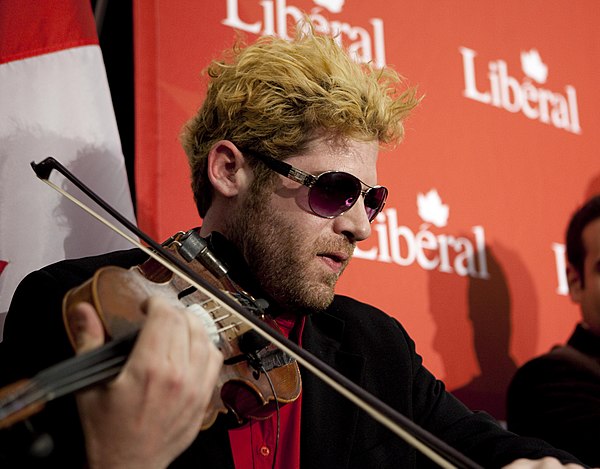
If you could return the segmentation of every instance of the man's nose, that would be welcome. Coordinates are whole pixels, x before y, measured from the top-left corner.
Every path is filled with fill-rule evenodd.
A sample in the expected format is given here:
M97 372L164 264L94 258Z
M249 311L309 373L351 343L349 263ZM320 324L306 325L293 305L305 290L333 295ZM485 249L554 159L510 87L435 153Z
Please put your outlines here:
M357 242L368 238L371 233L371 227L365 207L364 202L364 197L360 196L360 197L352 207L352 208L334 219L334 231L347 237L350 241Z

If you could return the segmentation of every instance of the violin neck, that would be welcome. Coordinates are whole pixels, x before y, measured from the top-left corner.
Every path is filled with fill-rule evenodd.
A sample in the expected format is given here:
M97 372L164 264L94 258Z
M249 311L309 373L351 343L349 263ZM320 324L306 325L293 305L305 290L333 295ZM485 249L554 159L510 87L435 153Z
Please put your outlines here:
M139 332L135 331L91 351L75 356L41 371L31 379L19 381L0 391L0 429L8 427L17 422L25 419L37 412L49 401L116 377L125 363Z

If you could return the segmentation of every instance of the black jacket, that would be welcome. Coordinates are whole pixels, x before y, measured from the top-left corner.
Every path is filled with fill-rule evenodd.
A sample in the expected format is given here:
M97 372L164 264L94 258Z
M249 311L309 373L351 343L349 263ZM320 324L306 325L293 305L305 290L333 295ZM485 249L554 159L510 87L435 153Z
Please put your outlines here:
M425 369L410 337L396 320L373 307L343 296L337 296L328 311L307 317L302 340L303 347L427 430L487 468L500 467L519 457L537 458L548 455L571 461L575 459L536 440L524 439L505 431L488 414L471 412L444 389L444 385ZM78 260L60 262L29 275L17 289L5 325L5 340L0 346L0 376L4 384L32 375L39 370L72 355L60 313L62 297L68 289L81 283L103 265L131 266L142 262L145 256L136 249ZM301 462L303 468L341 468L436 467L431 462L309 373L303 371ZM53 436L54 448L49 457L41 459L40 467L82 467L84 459L83 441L73 397L65 397L48 404L45 410L31 418L28 425L19 424L0 434L0 466L35 467L34 461L25 459L26 450L34 440L41 445L45 440L32 438L45 432ZM234 468L224 419L220 419L209 429L200 433L195 442L173 463L173 467L207 467Z
M586 463L596 467L600 466L600 365L600 338L578 324L567 345L555 348L548 353L529 361L518 370L509 387L507 405L507 421L509 428L524 434L538 437L568 450Z

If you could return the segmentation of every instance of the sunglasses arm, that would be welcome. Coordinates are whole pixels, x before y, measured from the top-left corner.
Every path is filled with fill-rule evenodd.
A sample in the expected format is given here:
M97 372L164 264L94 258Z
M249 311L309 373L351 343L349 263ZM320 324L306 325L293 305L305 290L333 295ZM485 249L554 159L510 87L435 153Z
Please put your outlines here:
M313 175L296 168L284 162L268 156L253 152L251 155L258 159L271 169L279 174L305 186L310 188L316 183L317 178Z

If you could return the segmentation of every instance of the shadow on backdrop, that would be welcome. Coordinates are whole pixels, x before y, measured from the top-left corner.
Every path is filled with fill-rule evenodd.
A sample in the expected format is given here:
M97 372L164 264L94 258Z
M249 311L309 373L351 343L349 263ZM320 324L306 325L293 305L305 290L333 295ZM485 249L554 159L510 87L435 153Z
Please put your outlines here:
M517 367L514 358L515 347L510 347L517 334L519 338L519 346L516 351L518 356L526 356L534 352L536 341L537 299L531 277L521 260L516 254L499 246L486 246L485 256L489 278L466 277L434 271L429 272L429 292L431 313L436 324L436 332L433 345L443 358L446 373L444 379L449 390L473 410L484 410L500 420L505 420L506 411L505 404L506 389ZM499 258L504 259L501 266Z

